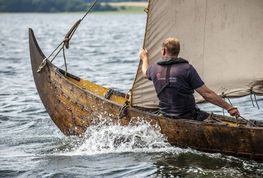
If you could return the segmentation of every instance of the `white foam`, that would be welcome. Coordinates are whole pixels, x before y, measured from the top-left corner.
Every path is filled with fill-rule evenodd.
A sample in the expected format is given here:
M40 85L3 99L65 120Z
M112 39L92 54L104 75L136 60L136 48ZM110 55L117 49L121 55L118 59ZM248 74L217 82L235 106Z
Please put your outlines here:
M160 127L156 125L154 126L142 120L133 122L126 126L111 122L111 119L107 118L100 117L98 124L93 124L87 128L84 138L80 139L73 149L67 151L62 153L68 155L92 155L110 153L136 152L144 152L148 153L155 152L178 153L185 152L190 151L186 149L182 149L175 147L171 146L168 142L166 138L160 131Z

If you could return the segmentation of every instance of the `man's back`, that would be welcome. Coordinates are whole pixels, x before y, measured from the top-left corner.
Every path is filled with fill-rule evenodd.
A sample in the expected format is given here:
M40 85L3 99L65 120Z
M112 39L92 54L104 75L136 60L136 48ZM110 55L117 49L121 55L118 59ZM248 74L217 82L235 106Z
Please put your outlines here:
M195 100L193 94L195 89L203 85L204 83L199 76L194 68L185 60L181 58L177 58L179 59L174 59L156 64L150 65L147 71L147 75L148 79L152 80L154 84L157 93L160 101L159 104L160 110L161 112L171 116L180 116L191 111L195 108Z

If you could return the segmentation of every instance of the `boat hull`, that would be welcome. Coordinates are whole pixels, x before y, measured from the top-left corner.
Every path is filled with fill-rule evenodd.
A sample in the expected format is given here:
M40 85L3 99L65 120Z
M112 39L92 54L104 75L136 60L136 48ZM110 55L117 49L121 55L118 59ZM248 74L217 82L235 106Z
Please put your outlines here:
M127 100L124 95L116 92L109 96L105 97L110 90L81 79L72 75L64 75L62 70L58 68L48 61L39 74L37 71L41 62L46 58L39 47L33 32L30 28L29 33L29 40L30 54L33 74L37 90L42 101L50 117L61 131L66 135L82 135L90 125L100 121L98 116L102 116L122 125L128 125L131 121L143 120L152 124L160 127L161 131L166 137L169 143L181 147L188 147L207 152L214 152L241 157L245 157L257 160L263 160L263 127L251 127L241 122L237 124L230 119L223 116L212 116L216 119L209 122L204 122L182 119L171 119L157 116L148 111L145 111L125 104ZM224 119L229 121L223 123Z

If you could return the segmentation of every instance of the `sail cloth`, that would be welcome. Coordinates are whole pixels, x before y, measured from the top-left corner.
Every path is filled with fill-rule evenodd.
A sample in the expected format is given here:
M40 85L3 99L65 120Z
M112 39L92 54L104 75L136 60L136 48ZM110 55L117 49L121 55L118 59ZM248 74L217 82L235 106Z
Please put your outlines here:
M154 63L160 59L161 55L160 51L162 43L167 37L177 37L181 43L181 49L180 56L188 60L195 67L207 86L222 96L235 97L247 95L252 92L259 95L263 94L263 35L262 31L263 27L263 0L166 0L149 0L147 22L144 43L144 48L148 50L149 54L149 64ZM152 83L143 77L140 62L131 92L131 104L135 106L149 108L154 108L158 107L158 99ZM201 96L196 96L197 101L201 100Z

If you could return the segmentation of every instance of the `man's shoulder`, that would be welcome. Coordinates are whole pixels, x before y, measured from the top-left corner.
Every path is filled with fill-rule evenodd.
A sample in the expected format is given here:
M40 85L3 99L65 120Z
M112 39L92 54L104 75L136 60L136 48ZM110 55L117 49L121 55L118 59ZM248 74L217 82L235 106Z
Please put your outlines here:
M158 68L161 68L162 66L156 63L153 63L149 65L148 69L155 70Z
M182 70L186 70L186 71L194 69L194 68L191 64L187 63L181 63L174 66L177 67L178 67L182 69Z
M191 70L195 69L193 65L189 63L185 63L183 64L182 64L186 69Z

